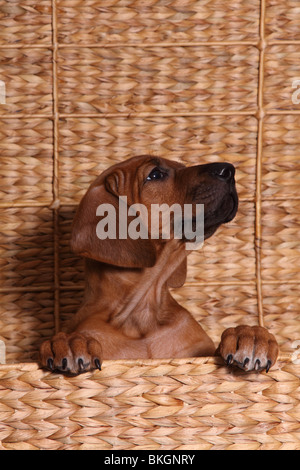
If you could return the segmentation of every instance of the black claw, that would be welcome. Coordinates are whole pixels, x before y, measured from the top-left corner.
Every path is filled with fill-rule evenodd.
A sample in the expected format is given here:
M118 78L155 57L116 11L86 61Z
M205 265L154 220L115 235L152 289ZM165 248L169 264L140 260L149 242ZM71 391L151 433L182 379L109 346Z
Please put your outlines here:
M47 361L47 368L51 370L52 372L53 370L53 359L51 358L50 357Z
M266 369L266 373L268 373L271 367L271 363L272 364L270 360L268 360L267 363Z
M84 363L82 358L78 359L78 364L79 370L80 372L84 370Z
M227 357L226 362L227 366L231 365L233 360L233 357L230 353Z
M95 364L96 368L100 370L101 372L101 366L100 362L98 358L96 358L94 362L95 362Z
M68 364L67 359L68 358L64 358L62 361L62 369L65 370L66 369Z
M243 365L244 368L250 361L251 360L247 357L248 358L245 358Z
M255 363L255 370L259 370L259 369L261 365L261 363L259 359L257 359Z

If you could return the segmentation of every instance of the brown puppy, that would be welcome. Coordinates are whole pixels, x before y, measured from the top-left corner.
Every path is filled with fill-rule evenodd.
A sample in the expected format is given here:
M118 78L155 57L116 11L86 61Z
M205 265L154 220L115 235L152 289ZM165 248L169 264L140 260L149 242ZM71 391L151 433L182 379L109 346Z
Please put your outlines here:
M246 370L268 370L276 362L278 351L276 340L266 329L259 327L240 326L226 330L223 334L217 351L212 341L187 310L178 304L169 293L169 287L178 287L184 284L186 275L187 248L185 234L180 239L174 235L174 218L170 237L162 240L162 223L159 224L159 238L150 237L133 239L120 233L127 229L132 217L119 226L116 219L116 237L100 239L97 230L98 222L105 220L97 215L97 207L102 204L108 204L115 210L116 218L120 217L119 196L126 197L127 207L137 203L143 204L148 211L143 220L149 234L152 220L150 216L152 204L178 204L180 208L189 203L193 209L192 227L196 222L196 204L204 204L204 238L210 237L222 223L228 222L234 218L238 204L234 178L235 171L233 165L226 163L218 163L188 167L178 163L150 156L140 156L125 161L110 168L100 175L90 187L80 204L74 221L71 244L73 252L86 258L86 290L83 304L75 316L73 325L69 333L60 333L42 344L40 351L41 365L49 369L71 374L76 374L100 367L102 359L166 358L221 355L228 365L234 363Z

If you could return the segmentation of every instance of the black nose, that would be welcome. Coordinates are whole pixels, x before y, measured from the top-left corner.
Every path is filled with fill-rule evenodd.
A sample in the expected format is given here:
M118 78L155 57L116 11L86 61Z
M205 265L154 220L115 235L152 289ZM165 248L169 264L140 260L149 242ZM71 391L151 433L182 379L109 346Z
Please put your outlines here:
M226 182L230 182L234 177L235 173L235 169L233 165L229 163L214 163L209 166L209 172L211 175L216 177L221 180Z

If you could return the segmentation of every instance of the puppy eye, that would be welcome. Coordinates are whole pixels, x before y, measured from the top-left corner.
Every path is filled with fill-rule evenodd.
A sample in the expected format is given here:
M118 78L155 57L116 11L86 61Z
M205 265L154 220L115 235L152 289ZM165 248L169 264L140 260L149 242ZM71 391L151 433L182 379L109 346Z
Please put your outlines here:
M153 169L147 177L146 179L149 181L153 180L157 180L165 178L166 174L157 167Z

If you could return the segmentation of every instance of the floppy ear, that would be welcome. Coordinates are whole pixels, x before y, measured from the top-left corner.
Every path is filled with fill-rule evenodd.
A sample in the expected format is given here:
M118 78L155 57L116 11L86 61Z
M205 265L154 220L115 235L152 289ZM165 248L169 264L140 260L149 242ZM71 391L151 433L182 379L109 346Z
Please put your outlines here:
M169 287L174 288L178 288L182 286L185 282L187 273L187 258L185 258L181 264L178 267L172 274L168 280L167 283Z
M155 247L151 240L147 239L132 239L127 236L126 239L120 239L119 234L119 199L114 193L117 189L117 180L115 180L115 185L113 193L112 188L114 181L113 175L110 175L107 181L97 183L97 181L92 185L82 200L78 208L73 224L71 242L71 247L74 253L91 259L121 267L136 268L152 267L156 261L156 252ZM100 239L97 233L97 227L102 218L96 215L98 206L103 204L110 206L104 206L115 213L115 219L111 221L115 226L116 230L113 238ZM123 232L125 227L121 227Z

